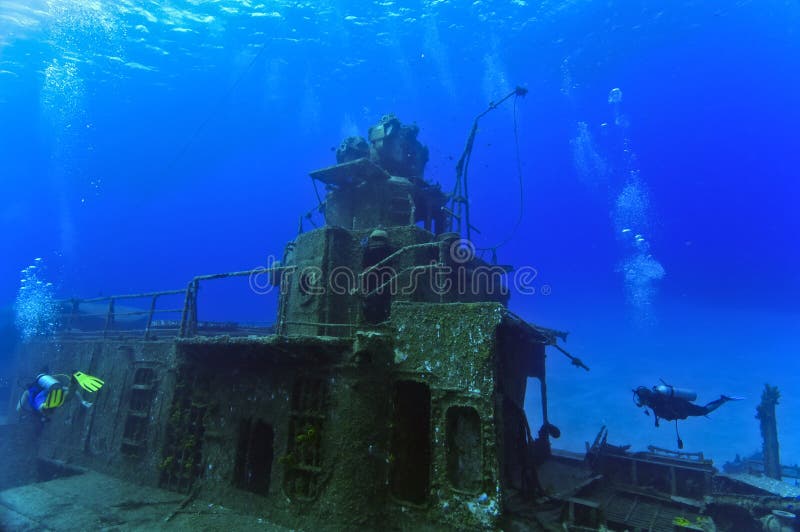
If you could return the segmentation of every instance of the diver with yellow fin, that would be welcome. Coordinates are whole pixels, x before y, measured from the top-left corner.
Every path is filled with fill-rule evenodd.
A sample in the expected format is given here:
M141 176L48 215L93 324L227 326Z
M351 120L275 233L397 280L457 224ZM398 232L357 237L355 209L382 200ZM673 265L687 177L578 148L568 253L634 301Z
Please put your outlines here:
M60 374L50 375L47 368L43 368L34 381L26 386L18 402L16 409L20 413L25 409L39 414L44 422L50 413L63 405L70 394L74 393L85 408L91 407L95 401L87 401L80 390L94 395L105 385L103 380L76 370L72 375Z

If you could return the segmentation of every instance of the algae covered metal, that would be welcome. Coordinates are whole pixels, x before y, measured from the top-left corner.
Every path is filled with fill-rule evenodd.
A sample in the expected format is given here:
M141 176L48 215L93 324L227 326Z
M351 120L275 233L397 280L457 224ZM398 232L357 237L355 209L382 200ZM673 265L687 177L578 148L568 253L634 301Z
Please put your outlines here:
M506 268L484 262L460 235L449 231L448 196L423 176L428 150L417 139L418 129L387 114L369 131L369 139L347 138L337 152L337 164L312 173L326 225L300 234L286 246L281 263L248 271L195 277L184 290L65 302L65 325L54 340L26 344L20 357L20 375L31 374L40 365L79 367L103 376L108 384L91 410L67 404L57 421L45 425L36 441L38 456L237 507L285 525L309 529L442 527L460 529L495 528L504 517L504 499L512 493L534 494L537 490L536 465L548 458L551 427L547 421L544 348L564 333L531 326L507 310ZM269 328L197 321L203 285L220 278L266 276L279 292L277 321ZM541 406L547 429L533 436L522 408L529 376L542 380ZM106 315L89 322L84 309L105 304ZM182 298L179 316L161 300ZM139 300L146 304L141 312L122 308Z
M699 530L791 529L795 525L788 508L794 494L773 492L742 477L719 474L703 456L653 449L641 454L608 443L604 429L584 456L551 450L551 439L561 435L548 410L545 348L550 346L567 356L576 367L589 368L559 345L567 333L530 324L509 310L508 267L482 260L461 233L471 231L465 181L467 155L459 164L459 185L451 196L423 176L429 152L417 138L419 130L388 114L369 130L368 138L352 137L341 142L334 165L311 173L324 226L300 232L285 248L280 262L248 270L197 276L184 289L64 301L61 327L54 338L24 343L19 352L19 380L26 380L46 366L101 375L106 384L90 407L70 400L43 424L34 416L5 431L4 446L22 457L0 483L35 481L24 473L34 460L57 468L76 468L112 479L178 493L185 498L160 526L199 499L267 524L305 530ZM276 322L271 325L200 321L204 286L222 279L250 281L250 286L278 291ZM530 428L524 408L529 378L538 381L541 426ZM773 432L774 401L759 412L777 460L777 437ZM150 501L170 499L155 491ZM140 507L123 500L121 508Z

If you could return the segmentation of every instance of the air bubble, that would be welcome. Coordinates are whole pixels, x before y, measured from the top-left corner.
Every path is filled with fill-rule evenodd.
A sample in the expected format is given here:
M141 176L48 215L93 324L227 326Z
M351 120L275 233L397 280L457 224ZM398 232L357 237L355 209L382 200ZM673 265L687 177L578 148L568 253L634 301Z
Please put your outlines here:
M57 327L58 319L58 305L55 299L53 283L42 280L45 270L42 259L37 258L33 261L41 267L29 266L21 271L20 285L15 303L15 323L22 340L26 341L32 338L52 335Z
M608 173L608 166L606 162L598 152L588 126L587 122L578 122L577 127L577 134L570 142L573 154L573 161L576 169L582 182L588 185L595 186L606 180Z

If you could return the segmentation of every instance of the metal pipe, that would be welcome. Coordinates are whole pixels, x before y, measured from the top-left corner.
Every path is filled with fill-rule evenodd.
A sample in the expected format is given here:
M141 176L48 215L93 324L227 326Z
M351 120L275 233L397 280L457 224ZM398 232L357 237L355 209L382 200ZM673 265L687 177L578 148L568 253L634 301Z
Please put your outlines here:
M405 273L417 270L424 270L433 269L439 267L439 264L430 264L428 265L419 265L405 268L377 287L364 295L365 298L369 297L373 295L391 283Z
M210 274L195 276L192 281L203 281L251 275L257 273L270 273L285 270L294 267L286 266L276 266L278 267L266 268L258 268L250 270L230 272L224 273Z
M175 289L177 290L172 290L148 292L136 294L132 294L116 295L82 299L80 298L74 298L56 301L59 303L65 303L69 302L76 303L89 303L107 301L111 299L121 300L119 299L133 299L146 298L154 296L171 295L175 295L184 293L185 289Z
M366 269L359 274L359 281L365 276L376 269L384 265L392 260L396 257L410 250L431 247L431 248L440 246L440 242L427 242L429 243L414 244L401 248L375 264Z

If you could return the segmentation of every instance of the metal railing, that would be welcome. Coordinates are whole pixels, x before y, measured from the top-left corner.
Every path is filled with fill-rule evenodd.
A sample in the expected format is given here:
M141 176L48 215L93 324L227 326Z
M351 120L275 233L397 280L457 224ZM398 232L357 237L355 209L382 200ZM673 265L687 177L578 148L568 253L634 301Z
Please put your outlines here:
M247 335L252 334L269 334L272 330L271 326L251 323L243 324L232 322L199 322L197 314L197 303L200 284L207 281L264 274L269 275L284 271L286 267L261 268L249 270L196 276L190 281L185 289L180 289L90 298L73 298L56 301L62 308L59 331L60 337L89 339L94 338L101 339L130 335L149 340L166 337L188 338L200 335L215 334ZM184 296L181 308L159 308L159 300L169 296ZM120 307L120 301L148 300L143 308ZM89 305L100 304L106 304L105 310L101 312L81 312ZM133 322L120 326L124 318L134 318ZM142 318L137 324L137 317ZM97 324L91 325L93 319Z
M183 309L158 309L158 298L184 294L185 290L167 290L145 293L118 295L85 299L75 298L58 301L62 306L70 309L62 314L62 319L61 335L83 336L100 335L105 338L117 330L116 325L121 317L144 317L144 339L151 339L155 315L179 314ZM118 310L116 304L120 301L146 299L150 300L149 309ZM104 323L101 329L94 329L87 331L75 329L81 322L92 318L96 318ZM98 303L107 303L107 308L105 312L81 313L81 305L95 304Z
M292 267L277 266L279 267L267 268L260 267L255 269L242 271L212 274L196 276L189 282L185 291L185 297L178 334L179 337L184 338L196 336L198 333L197 300L199 287L201 282L238 277L257 275L272 275L276 273L281 273Z

